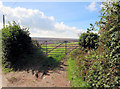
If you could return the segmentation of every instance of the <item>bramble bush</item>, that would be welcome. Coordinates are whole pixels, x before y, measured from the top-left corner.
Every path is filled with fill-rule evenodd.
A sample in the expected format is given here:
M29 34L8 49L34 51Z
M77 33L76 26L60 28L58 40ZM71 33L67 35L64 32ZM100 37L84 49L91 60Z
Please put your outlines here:
M9 64L12 65L18 60L19 60L19 58L22 54L27 53L31 53L31 50L30 50L32 46L31 36L30 38L29 33L29 32L27 28L22 28L17 24L15 22L14 20L12 24L11 23L2 29L2 44L3 58L2 56L3 60L3 64L5 64L7 62L11 63Z

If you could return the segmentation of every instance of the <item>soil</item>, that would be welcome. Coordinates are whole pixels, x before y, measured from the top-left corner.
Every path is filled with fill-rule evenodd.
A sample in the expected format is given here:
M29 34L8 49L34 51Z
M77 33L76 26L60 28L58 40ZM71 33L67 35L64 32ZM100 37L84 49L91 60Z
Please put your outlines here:
M2 73L2 87L71 87L70 81L68 80L67 75L67 67L66 69L67 64L66 66L63 62L60 67L59 66L56 70L52 71L54 70L50 70L46 73L48 74L38 73L37 72L33 74L32 71L33 70L25 71L19 71L7 73L8 74Z

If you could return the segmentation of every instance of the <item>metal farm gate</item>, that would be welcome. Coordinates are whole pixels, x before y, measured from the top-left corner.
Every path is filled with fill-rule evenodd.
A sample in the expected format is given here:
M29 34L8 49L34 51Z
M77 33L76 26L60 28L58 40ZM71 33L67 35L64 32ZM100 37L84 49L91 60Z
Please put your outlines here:
M78 42L64 41L42 41L44 42L39 41L41 46L41 50L43 50L43 52L47 55L54 55L52 54L56 55L59 54L63 54L67 55L68 54L73 50L79 47Z

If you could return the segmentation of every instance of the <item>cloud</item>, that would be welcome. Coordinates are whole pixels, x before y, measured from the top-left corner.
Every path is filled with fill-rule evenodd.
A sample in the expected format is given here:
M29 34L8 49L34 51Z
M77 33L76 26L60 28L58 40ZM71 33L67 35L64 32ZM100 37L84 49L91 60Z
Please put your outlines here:
M6 22L10 21L14 21L13 20L21 24L22 25L28 26L28 27L32 29L33 28L39 29L38 28L45 30L50 30L54 28L53 25L54 27L54 17L50 16L52 17L46 17L43 12L41 12L38 10L27 9L19 7L14 8L6 7L2 5L1 4L0 9L2 13L0 14L5 14L6 16Z
M91 2L91 4L87 6L87 9L91 11L93 11L97 10L96 6L96 2Z
M55 24L55 28L59 31L70 31L74 33L83 32L85 32L81 30L83 29L78 29L75 27L70 27L66 25L62 22L61 23L57 23Z
M37 35L41 35L43 37L47 37L45 36L51 37L64 38L78 38L78 34L81 33L85 32L81 29L77 29L76 27L70 27L66 25L62 22L60 23L56 22L56 24L54 24L54 30L47 30L47 31L36 29L35 32L31 33L33 34L31 35L35 37Z
M4 14L5 14L6 24L9 21L15 21L21 25L22 26L28 27L30 30L31 35L29 36L42 37L55 37L62 38L60 37L65 38L65 37L70 38L78 38L78 33L80 33L85 32L81 29L77 29L76 27L70 27L66 25L62 22L58 23L60 22L55 22L55 18L52 16L45 16L45 14L37 9L28 9L20 7L13 8L4 6L1 1L0 3L0 17ZM2 24L2 18L1 18L0 19L0 24Z

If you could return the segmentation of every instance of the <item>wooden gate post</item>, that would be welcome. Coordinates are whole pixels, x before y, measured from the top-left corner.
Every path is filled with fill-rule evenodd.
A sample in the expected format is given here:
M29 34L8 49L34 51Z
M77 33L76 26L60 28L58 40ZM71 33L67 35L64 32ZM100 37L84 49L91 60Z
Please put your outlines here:
M46 56L47 54L47 40L46 42Z
M67 41L63 41L65 42L65 53L67 56Z

